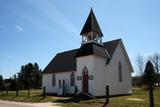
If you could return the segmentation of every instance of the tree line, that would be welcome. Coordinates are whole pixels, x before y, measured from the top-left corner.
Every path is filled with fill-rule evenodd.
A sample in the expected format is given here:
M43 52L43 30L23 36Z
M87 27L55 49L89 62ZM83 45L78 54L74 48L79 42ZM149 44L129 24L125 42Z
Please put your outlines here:
M27 89L30 90L32 88L36 89L41 88L42 82L42 71L39 67L37 63L29 63L25 65L23 65L21 66L20 71L8 79L6 79L4 80L1 74L0 77L0 91L7 90L18 90L16 91L21 90Z
M143 56L139 54L136 56L136 61L135 59L136 68L138 68L134 70L137 71L137 75L132 78L132 82L133 86L143 87L144 85L143 77L147 61L150 60L153 65L156 75L155 76L155 84L158 88L160 85L160 53L154 53L154 54L146 56Z

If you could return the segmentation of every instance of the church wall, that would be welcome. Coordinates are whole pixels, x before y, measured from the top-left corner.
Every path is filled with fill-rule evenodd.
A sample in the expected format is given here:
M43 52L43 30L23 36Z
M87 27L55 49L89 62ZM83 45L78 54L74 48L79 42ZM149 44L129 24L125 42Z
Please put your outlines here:
M74 94L75 90L74 92L75 87L73 86L71 86L70 82L71 72L70 70L70 72L56 73L55 72L56 81L56 85L54 86L52 86L52 74L54 73L44 74L43 75L42 83L44 88L45 85L46 89L46 92L49 93L58 93L59 85L59 80L61 80L61 84L64 79L65 81L65 92L68 94ZM73 72L75 73L75 71L71 71Z
M45 87L46 88L46 92L49 93L56 93L57 91L57 89L52 86L52 74L50 73L48 74L43 74L42 77L42 87Z
M77 63L77 77L78 81L77 79L77 88L82 91L82 78L83 80L82 76L82 72L84 67L86 67L88 70L88 74L89 76L93 76L95 71L94 66L94 61L93 63L94 59L93 55L90 55L88 56L79 57L76 59ZM94 81L90 79L89 80L89 93L94 94L94 87L93 89L94 85ZM80 79L78 79L79 78L80 76Z
M96 96L104 96L105 94L105 82L104 84L105 80L105 68L107 60L108 59L103 58L105 57L98 56L94 56L94 67L95 71L94 80L95 85L94 86L95 93L93 94Z
M121 47L120 44L119 44L109 64L105 66L107 67L105 69L106 76L105 81L106 85L109 85L110 93L110 95L128 94L132 93L131 92L131 71L129 71L129 68L124 55ZM119 61L121 62L122 66L122 80L120 83L119 78Z
M110 95L131 94L131 71L129 71L129 68L125 57L122 50L121 44L119 44L116 49L114 54L111 59L109 64L106 64L107 60L103 57L94 55L86 56L81 57L77 58L77 77L81 77L81 79L83 79L82 76L82 72L84 67L86 66L88 70L90 76L93 76L93 80L89 80L89 93L90 93L96 96L105 96L106 92L106 85L109 85L110 91ZM119 61L121 62L122 66L122 80L120 83L119 78ZM77 80L77 85L79 90L82 90L82 80L81 80Z

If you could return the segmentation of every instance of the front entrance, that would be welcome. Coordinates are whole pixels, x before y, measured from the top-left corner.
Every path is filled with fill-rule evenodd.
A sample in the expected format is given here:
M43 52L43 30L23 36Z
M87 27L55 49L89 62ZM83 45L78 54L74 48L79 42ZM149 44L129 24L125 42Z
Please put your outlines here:
M88 71L86 67L83 69L83 85L82 87L83 89L82 88L83 92L88 93Z

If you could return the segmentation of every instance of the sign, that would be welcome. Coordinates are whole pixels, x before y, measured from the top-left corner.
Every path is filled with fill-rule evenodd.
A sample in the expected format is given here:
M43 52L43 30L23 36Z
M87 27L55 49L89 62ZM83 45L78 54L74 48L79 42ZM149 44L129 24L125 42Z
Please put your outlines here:
M82 80L82 76L77 76L77 80Z
M93 80L93 75L89 75L89 80ZM82 76L77 76L77 80L82 80Z

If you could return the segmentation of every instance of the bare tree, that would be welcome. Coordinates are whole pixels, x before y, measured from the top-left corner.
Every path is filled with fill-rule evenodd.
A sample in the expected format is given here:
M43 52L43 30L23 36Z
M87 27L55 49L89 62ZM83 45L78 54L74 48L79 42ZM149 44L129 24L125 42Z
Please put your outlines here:
M139 54L138 54L136 58L136 63L138 70L138 75L141 76L142 76L145 66L145 60L143 56Z
M159 82L160 82L159 74L160 68L160 54L158 53L154 53L154 54L150 56L150 59L152 62L156 71L156 81L158 84L158 86L160 86Z

